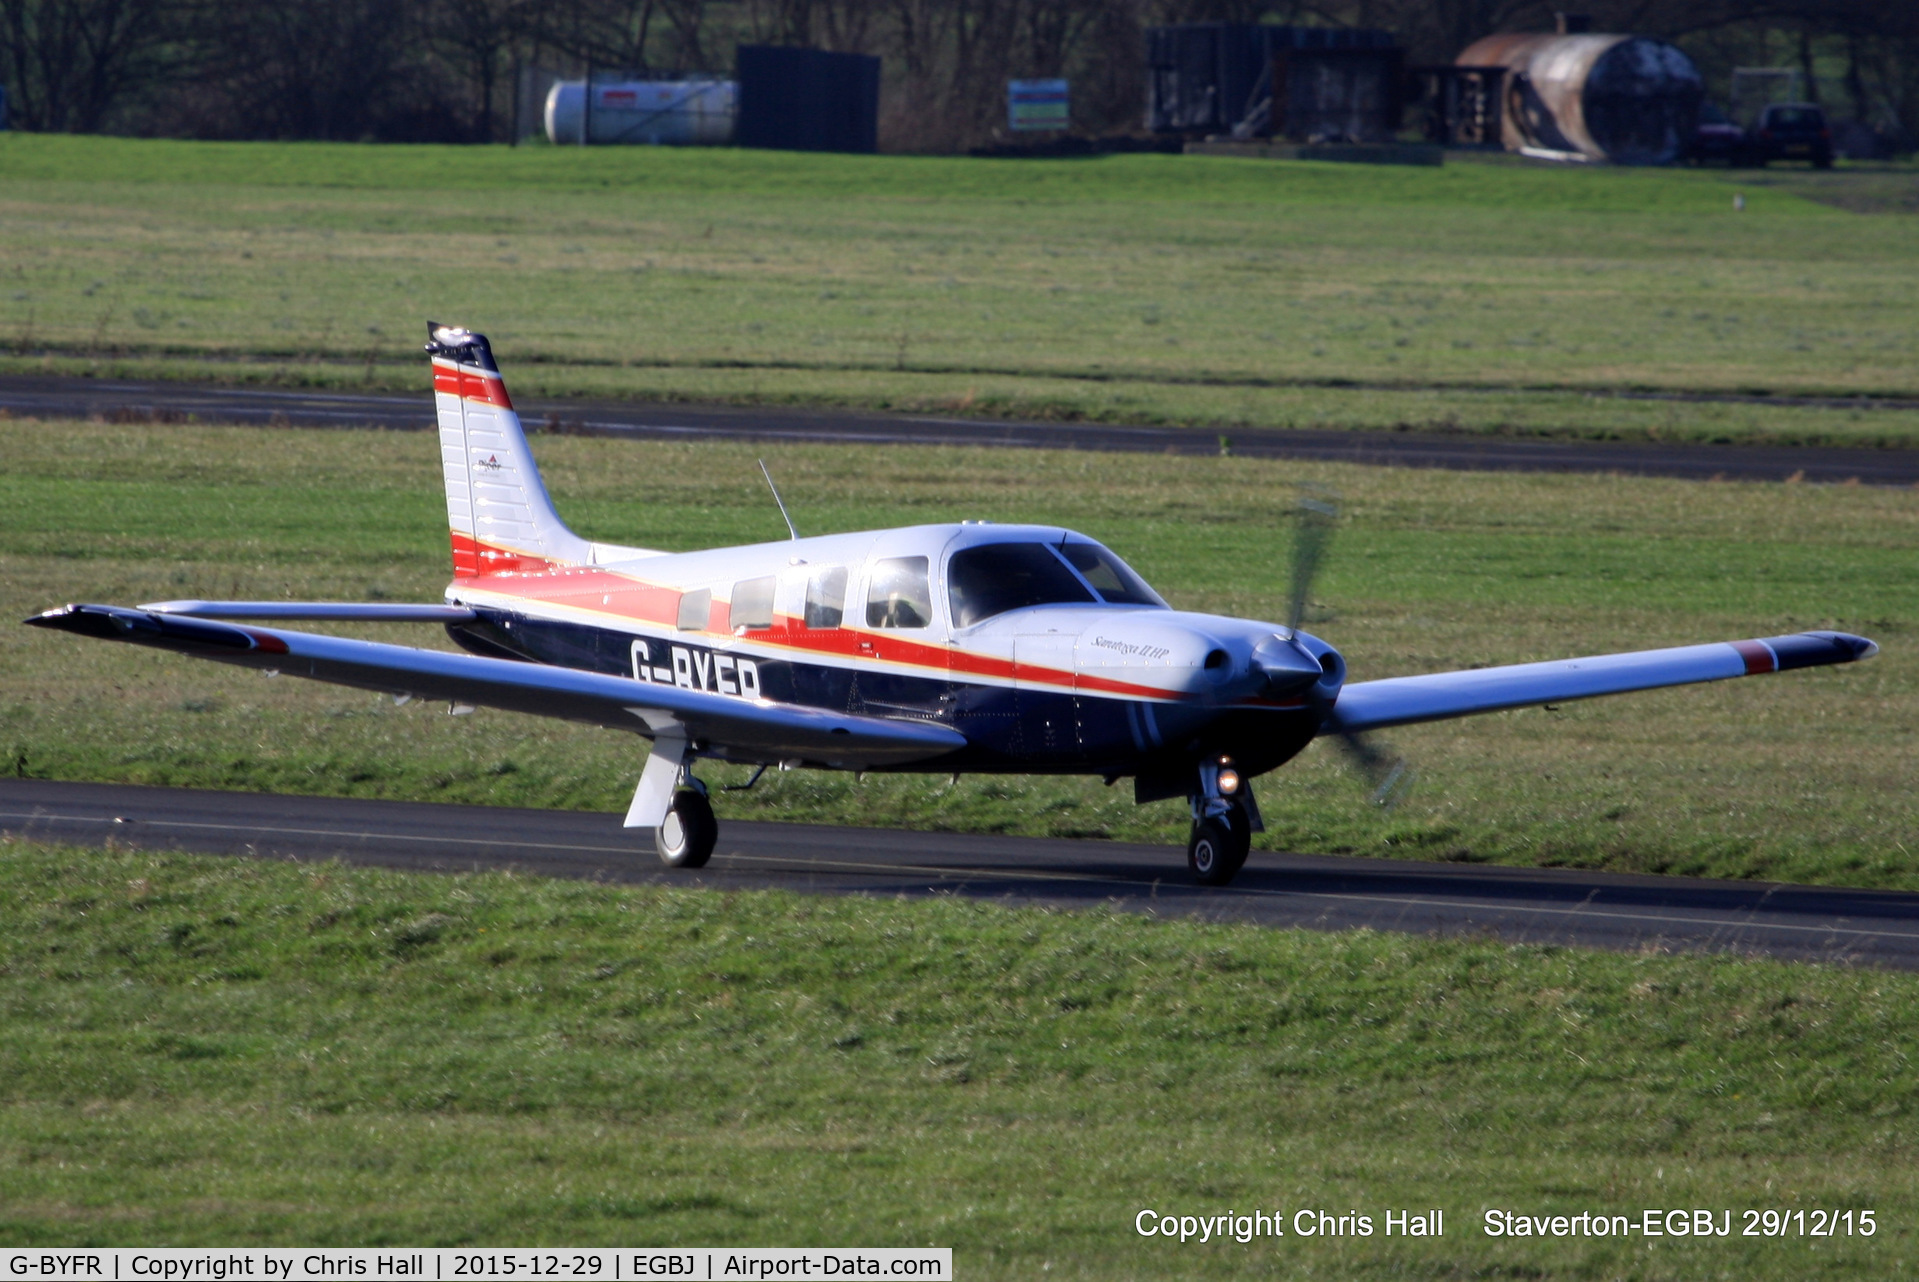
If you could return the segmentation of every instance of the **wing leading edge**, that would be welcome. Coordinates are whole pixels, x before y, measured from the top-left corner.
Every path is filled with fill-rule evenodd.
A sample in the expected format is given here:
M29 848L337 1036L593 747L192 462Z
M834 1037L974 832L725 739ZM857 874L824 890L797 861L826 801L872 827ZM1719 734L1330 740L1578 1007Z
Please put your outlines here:
M26 621L33 625L97 638L129 642L223 662L364 689L499 708L664 737L707 743L736 760L794 761L846 769L882 767L934 759L965 746L963 734L929 722L846 715L673 687L573 669L277 629L246 627L187 615L81 603L50 610Z
M142 604L137 608L142 611L188 617L216 619L370 621L387 622L460 622L476 618L474 610L464 606L423 603L389 603L177 600Z
M1716 643L1370 681L1344 686L1328 719L1328 728L1359 732L1542 704L1862 660L1878 653L1874 642L1851 634L1821 631L1760 639Z

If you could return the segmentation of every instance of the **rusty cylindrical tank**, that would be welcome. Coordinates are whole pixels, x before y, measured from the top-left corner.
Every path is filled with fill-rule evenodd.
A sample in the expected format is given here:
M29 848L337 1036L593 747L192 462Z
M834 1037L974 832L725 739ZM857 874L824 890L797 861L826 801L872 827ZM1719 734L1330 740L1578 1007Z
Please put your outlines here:
M1509 150L1537 150L1581 158L1637 165L1664 164L1679 160L1696 127L1705 87L1692 61L1677 47L1654 38L1619 35L1499 34L1479 40L1458 55L1457 65L1508 68L1502 114L1502 141Z

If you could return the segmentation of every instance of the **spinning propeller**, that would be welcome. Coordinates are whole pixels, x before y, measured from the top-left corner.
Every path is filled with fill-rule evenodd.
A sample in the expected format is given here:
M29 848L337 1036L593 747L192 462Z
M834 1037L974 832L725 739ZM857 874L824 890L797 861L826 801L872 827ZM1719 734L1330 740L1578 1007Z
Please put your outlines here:
M1319 712L1323 734L1331 734L1349 760L1372 786L1372 802L1390 809L1408 792L1415 778L1407 762L1389 747L1343 727L1335 701L1315 685L1306 689L1305 698ZM1287 618L1288 639L1295 635L1304 619L1311 589L1338 514L1329 492L1304 487L1296 510L1297 526Z

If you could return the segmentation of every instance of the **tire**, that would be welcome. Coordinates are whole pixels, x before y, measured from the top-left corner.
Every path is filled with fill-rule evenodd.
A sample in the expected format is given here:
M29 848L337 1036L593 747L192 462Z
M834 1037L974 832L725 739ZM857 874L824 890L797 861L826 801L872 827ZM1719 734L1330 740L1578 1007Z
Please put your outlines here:
M709 801L704 795L693 789L682 789L676 792L667 814L655 832L656 848L663 863L670 867L696 869L707 864L717 842L718 826Z
M1814 168L1824 170L1832 169L1835 159L1830 151L1816 153L1811 161Z
M1193 825L1188 846L1188 865L1196 880L1205 885L1226 885L1237 875L1249 855L1251 832L1243 812L1236 808L1221 816L1201 820Z

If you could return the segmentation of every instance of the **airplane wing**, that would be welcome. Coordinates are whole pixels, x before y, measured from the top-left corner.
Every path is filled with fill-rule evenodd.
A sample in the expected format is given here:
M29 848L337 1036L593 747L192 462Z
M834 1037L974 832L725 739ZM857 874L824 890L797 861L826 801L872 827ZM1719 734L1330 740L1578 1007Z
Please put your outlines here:
M248 627L175 613L80 603L47 611L27 620L29 624L102 639L129 642L257 669L394 694L486 706L709 744L737 761L796 761L845 769L862 769L929 760L965 746L966 737L950 728L922 721L846 715L657 684L573 669L277 629Z
M1327 729L1353 733L1521 707L1868 659L1877 653L1877 645L1863 637L1822 631L1752 640L1736 641L1368 681L1344 686L1327 721Z
M223 619L371 621L391 622L464 622L477 616L469 607L432 603L284 602L178 600L143 604L136 608L143 611L198 618Z

